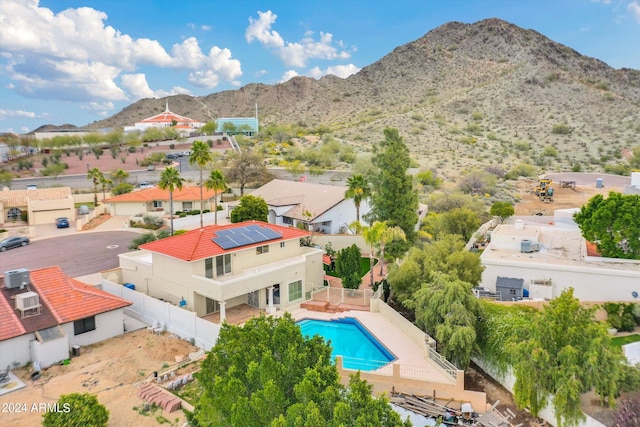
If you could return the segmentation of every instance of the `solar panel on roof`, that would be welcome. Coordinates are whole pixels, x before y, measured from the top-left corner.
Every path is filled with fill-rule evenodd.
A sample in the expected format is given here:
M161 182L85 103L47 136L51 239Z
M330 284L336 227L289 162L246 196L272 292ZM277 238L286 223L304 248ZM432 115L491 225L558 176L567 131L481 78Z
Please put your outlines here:
M269 228L254 224L246 226L217 231L217 237L212 238L213 241L225 250L234 248L281 238L281 234Z

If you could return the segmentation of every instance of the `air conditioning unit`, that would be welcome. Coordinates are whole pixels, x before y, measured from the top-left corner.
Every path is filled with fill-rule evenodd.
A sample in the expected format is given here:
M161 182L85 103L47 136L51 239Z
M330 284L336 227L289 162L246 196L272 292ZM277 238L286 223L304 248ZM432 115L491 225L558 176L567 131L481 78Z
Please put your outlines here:
M41 306L39 302L39 295L35 292L29 291L16 295L16 308L22 312L29 310L36 309L40 308Z
M30 280L29 270L23 268L4 272L4 277L5 287L11 289L17 288L21 288L31 283Z

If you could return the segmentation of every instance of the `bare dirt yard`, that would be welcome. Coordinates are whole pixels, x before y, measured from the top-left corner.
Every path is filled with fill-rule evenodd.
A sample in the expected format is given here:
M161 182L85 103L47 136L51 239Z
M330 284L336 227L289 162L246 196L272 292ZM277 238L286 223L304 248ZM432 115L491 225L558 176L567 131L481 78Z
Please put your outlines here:
M622 188L613 187L601 188L597 188L593 186L578 185L575 190L568 188L561 188L557 183L553 182L554 193L553 202L542 202L534 193L534 189L536 185L536 181L530 180L522 180L517 182L516 188L521 199L515 206L515 216L530 216L540 213L545 216L553 216L553 211L557 209L579 208L588 202L590 198L597 194L607 195L611 191L617 191L621 192Z
M32 426L41 425L42 412L31 410L33 404L55 403L60 395L74 392L95 394L100 403L106 406L109 411L109 426L136 426L141 427L161 425L180 426L187 422L183 412L164 413L161 409L144 412L143 407L144 403L137 395L138 388L146 381L152 381L154 371L163 372L175 370L177 374L183 375L196 369L195 363L179 368L184 363L177 363L176 358L185 358L198 349L185 341L167 333L157 335L144 329L125 334L94 345L81 348L81 354L71 359L69 365L55 365L42 372L41 378L35 381L30 380L31 368L25 368L14 371L27 385L25 388L0 396L0 403L25 404L26 412L2 413L0 419L1 426Z

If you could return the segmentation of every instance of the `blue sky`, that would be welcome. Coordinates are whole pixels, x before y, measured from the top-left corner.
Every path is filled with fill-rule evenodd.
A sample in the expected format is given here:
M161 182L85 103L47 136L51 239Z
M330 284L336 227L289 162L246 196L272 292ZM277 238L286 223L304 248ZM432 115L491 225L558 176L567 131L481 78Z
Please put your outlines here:
M598 58L616 68L640 68L640 0L282 0L278 1L158 0L0 0L0 132L25 133L43 124L71 124L82 126L109 116L141 98L157 98L179 93L200 96L219 91L235 89L250 83L277 84L299 74L319 78L327 73L345 77L385 56L396 47L420 38L429 31L450 21L471 23L487 18L496 17L539 32L586 55Z

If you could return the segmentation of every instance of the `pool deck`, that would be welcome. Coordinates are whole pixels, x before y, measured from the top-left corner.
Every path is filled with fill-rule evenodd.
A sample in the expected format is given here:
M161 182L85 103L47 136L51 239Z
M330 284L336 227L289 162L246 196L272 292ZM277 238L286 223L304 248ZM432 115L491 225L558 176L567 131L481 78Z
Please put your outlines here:
M372 335L392 353L397 357L392 363L401 364L401 371L417 372L435 382L450 383L451 379L445 374L431 361L425 357L424 349L420 347L408 337L399 329L380 314L376 313L360 311L349 311L338 313L319 312L302 309L290 313L295 320L309 319L324 320L329 320L348 317L357 319Z

